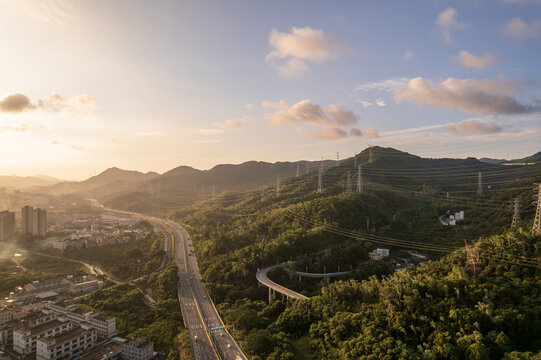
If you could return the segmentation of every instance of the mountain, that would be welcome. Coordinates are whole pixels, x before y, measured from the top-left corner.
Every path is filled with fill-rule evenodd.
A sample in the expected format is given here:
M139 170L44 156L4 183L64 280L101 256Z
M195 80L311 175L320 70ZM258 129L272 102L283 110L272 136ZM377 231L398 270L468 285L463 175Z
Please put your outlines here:
M497 164L505 162L509 161L508 160L502 159L496 159L488 158L484 157L486 158L480 158L479 161L488 163Z
M35 176L29 176L25 177L13 175L8 176L0 176L0 187L10 188L19 190L33 187L38 186L50 186L62 181L57 179L47 177Z

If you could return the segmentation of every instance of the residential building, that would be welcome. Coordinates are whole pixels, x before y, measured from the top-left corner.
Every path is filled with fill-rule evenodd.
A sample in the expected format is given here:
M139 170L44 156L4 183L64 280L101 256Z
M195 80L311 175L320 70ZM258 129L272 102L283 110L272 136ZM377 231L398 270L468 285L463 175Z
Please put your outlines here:
M382 258L384 257L388 257L390 253L389 249L385 248L378 248L374 251L377 252Z
M46 210L41 208L36 208L38 209L33 209L33 220L32 235L37 236L45 236L47 231L47 221Z
M37 340L36 347L36 360L77 359L85 352L91 348L94 347L97 341L97 331L88 324L81 324L80 327L70 329L69 331L50 336L43 337Z
M77 323L87 323L93 326L96 330L100 338L107 339L114 337L116 334L116 318L108 316L95 312L77 307L64 302L54 302L50 304L50 309L59 316L65 317Z
M37 340L42 337L49 337L69 331L73 328L73 324L66 319L59 318L33 327L22 324L22 327L13 331L13 350L19 354L26 356L36 351Z
M81 360L121 360L121 346L113 341L109 343L103 344L95 347L86 354L79 359Z
M368 253L370 259L373 260L381 260L382 258L381 254L375 251L373 251Z
M5 240L15 233L15 213L13 212L7 211L3 211L1 212L0 213L0 241Z
M11 321L12 319L12 313L9 309L5 308L0 308L0 325L4 324Z
M153 343L148 341L142 337L138 337L125 341L121 343L121 360L149 360L153 358Z
M21 210L21 216L22 220L21 225L21 230L23 234L27 234L31 235L33 232L33 216L34 212L33 211L33 207L26 205Z

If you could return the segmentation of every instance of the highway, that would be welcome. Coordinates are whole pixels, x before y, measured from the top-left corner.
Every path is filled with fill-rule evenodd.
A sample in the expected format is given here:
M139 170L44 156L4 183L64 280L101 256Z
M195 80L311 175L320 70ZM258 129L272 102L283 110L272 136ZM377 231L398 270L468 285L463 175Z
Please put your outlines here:
M225 329L209 332L210 328L224 327L223 322L210 298L208 293L203 284L200 276L196 258L190 236L181 226L174 222L166 221L173 233L175 244L175 259L179 268L179 299L186 325L190 332L190 336L195 359L248 360L227 330Z
M283 294L289 298L300 299L308 299L307 297L301 294L289 289L274 282L268 278L268 272L274 268L283 266L285 263L274 265L258 270L256 277L259 282L269 288L269 301L272 296L271 294L271 290L279 293Z

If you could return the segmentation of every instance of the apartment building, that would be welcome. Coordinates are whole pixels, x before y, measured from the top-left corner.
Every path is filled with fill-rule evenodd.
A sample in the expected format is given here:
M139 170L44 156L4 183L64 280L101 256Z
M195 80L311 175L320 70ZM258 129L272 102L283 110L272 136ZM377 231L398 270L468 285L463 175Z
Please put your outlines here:
M81 324L80 327L70 329L69 331L50 336L43 337L37 340L36 351L36 360L76 359L80 357L91 348L94 347L97 341L97 331L89 324Z
M95 312L77 307L77 306L62 302L54 302L50 304L50 310L59 316L65 317L77 323L87 323L93 326L93 327L97 332L99 337L103 339L108 339L114 337L116 334L116 318L108 316Z
M137 337L130 340L126 340L121 343L121 360L149 360L153 358L153 343L149 341L142 337Z
M0 241L5 240L15 233L15 214L14 212L6 211L1 211L0 214Z
M37 342L40 337L51 337L68 331L73 328L73 323L65 319L59 318L33 327L24 325L20 328L13 331L13 350L19 354L26 356L36 351Z

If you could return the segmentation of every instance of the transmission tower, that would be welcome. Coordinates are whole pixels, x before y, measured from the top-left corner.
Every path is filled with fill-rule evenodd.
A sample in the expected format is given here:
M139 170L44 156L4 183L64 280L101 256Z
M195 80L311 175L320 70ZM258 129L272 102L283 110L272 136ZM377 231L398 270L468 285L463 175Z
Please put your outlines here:
M477 194L477 196L482 196L483 192L482 175L481 171L480 173L479 171L478 176Z
M276 190L276 196L279 197L280 195L280 176L278 175L277 174Z
M536 196L536 201L537 205L536 209L536 213L532 229L532 233L535 234L541 234L541 184L538 184L538 192Z
M350 170L348 170L347 175L346 191L347 193L351 193L352 191L351 177Z
M357 185L357 192L361 193L363 190L362 173L361 166L358 167Z
M336 156L337 162L339 159L340 152L336 152Z
M299 177L300 175L300 165L301 164L297 163L296 173L296 177Z
M310 173L309 172L309 161L307 161L306 164L306 174Z
M318 175L318 186L317 193L322 193L323 189L322 181L323 163L322 161L321 166Z
M356 155L357 155L355 151L354 158L354 170L357 166L357 160Z
M369 150L369 162L372 162L372 147L370 147Z
M519 199L517 196L514 201L514 212L512 222L512 227L516 227L520 221L521 220L520 215L520 206Z
M480 254L480 250L477 245L473 247L469 246L465 240L465 247L466 259L465 270L467 271L471 271L475 274L477 274L477 272L479 264Z

